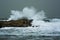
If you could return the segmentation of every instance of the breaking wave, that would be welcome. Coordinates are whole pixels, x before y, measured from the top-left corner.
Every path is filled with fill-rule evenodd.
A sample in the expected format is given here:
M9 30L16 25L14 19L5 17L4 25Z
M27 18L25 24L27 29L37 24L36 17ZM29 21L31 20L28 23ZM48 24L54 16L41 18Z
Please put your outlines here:
M40 32L41 34L57 34L58 33L60 35L60 19L55 18L55 19L51 19L49 20L50 22L46 22L42 20L48 17L45 16L45 12L42 10L38 12L34 7L31 7L29 8L29 7L25 7L25 8L24 7L22 11L18 11L18 10L11 10L11 15L10 15L10 18L7 21L9 21L9 20L17 20L23 18L33 19L33 20L31 24L32 24L32 26L31 27L26 27L24 28L25 27L17 28L17 27L8 28L8 27L2 28L0 30L2 30L2 29L9 29L10 33L6 30L6 32L5 31L0 31L0 34L5 34L6 33L6 34L22 34L22 35L25 35L26 34L27 35L33 34L34 35L34 32L36 34L38 33L40 35ZM32 26L34 26L33 28ZM12 30L11 30L12 29ZM11 30L11 31L10 31ZM13 32L12 31L13 31Z

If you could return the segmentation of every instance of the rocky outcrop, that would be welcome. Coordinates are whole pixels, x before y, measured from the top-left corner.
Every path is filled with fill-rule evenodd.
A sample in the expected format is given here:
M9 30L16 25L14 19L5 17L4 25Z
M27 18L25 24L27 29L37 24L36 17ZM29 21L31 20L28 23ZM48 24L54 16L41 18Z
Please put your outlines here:
M20 20L16 20L4 21L0 21L0 27L26 27L31 26L31 24L32 20L24 19L18 19Z

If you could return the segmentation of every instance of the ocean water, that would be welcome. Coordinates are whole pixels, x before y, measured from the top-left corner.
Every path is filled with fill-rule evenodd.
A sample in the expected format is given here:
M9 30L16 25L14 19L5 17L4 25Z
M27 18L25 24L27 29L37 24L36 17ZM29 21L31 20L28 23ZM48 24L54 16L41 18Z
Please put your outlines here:
M5 36L0 36L0 40L60 40L60 36L35 36L29 35L31 36L25 36L21 37L20 35L3 35Z
M42 20L47 18L48 19L46 16L44 11L43 10L39 11L37 11L34 7L28 8L30 7L25 7L25 9L24 7L22 11L15 10L11 10L11 14L9 18L7 19L9 20L2 20L4 21L17 20L22 18L25 17L28 19L31 19L29 20L33 19L32 23L31 24L33 25L26 27L6 27L0 28L0 40L60 40L60 19L56 18L55 18L48 20L51 22L48 22Z
M39 29L38 28L40 27L24 27L26 28L22 27L8 27L10 28L6 27L5 28L1 28L0 31L0 40L60 40L60 32L52 32L42 31Z

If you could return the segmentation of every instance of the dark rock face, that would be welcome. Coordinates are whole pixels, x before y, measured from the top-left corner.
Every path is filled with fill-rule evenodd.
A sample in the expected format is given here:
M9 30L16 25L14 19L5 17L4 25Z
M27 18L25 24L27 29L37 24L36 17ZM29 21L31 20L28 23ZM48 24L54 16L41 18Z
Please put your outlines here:
M0 21L0 27L26 27L31 26L31 24L32 20L24 19L18 19L20 20L16 20L6 21Z

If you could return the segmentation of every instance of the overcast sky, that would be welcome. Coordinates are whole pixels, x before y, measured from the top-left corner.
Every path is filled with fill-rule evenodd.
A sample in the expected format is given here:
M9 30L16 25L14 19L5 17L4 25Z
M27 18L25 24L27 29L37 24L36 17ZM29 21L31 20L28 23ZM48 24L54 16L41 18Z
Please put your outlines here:
M37 9L40 10L44 10L47 16L47 17L52 18L56 18L54 17L59 18L60 18L60 0L0 0L0 18L5 18L9 17L11 9L12 10L21 10L26 6L33 6Z

